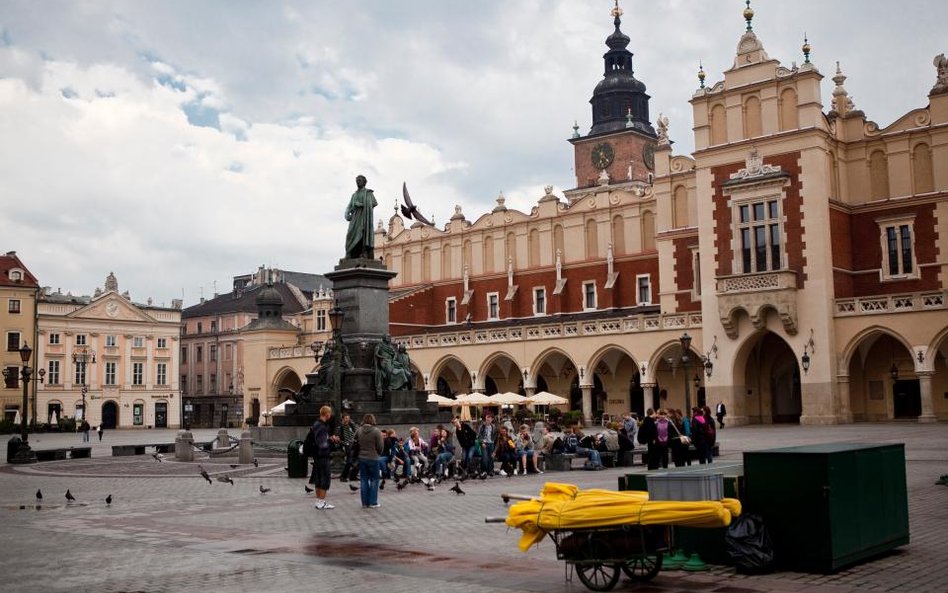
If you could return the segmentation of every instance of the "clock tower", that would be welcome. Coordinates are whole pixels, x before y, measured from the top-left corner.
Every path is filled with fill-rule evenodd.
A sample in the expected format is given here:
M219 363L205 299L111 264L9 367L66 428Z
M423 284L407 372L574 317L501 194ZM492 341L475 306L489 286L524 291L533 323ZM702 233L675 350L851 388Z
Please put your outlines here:
M648 95L645 84L635 78L632 66L632 53L627 48L631 39L620 30L622 12L617 0L613 12L615 31L605 40L608 50L604 55L604 77L597 85L590 100L592 107L592 126L587 136L580 136L577 124L570 142L574 145L577 188L631 181L647 181L654 168L654 150L656 135L649 121Z

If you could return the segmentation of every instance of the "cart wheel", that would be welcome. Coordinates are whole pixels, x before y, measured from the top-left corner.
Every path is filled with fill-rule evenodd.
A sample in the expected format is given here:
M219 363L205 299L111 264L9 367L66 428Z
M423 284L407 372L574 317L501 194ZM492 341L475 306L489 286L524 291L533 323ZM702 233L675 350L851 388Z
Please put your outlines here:
M605 563L592 561L587 561L575 564L575 568L580 581L589 589L593 591L611 591L619 581L620 573L620 569L618 564Z
M663 552L657 552L652 554L644 554L630 558L622 565L622 569L631 580L642 582L651 580L656 576L662 567L663 559Z

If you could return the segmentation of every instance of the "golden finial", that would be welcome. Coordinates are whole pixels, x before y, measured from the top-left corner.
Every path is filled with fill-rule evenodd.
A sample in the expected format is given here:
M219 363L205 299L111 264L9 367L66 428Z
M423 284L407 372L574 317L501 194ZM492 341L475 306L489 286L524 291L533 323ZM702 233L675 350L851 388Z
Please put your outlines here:
M811 47L808 41L806 33L804 35L804 42L801 48L805 58L804 63L810 63L809 55L811 51Z
M751 32L752 28L752 20L755 14L753 10L750 6L750 0L746 0L746 7L743 12L743 16L747 23L746 30Z
M618 19L623 13L622 9L619 6L618 0L615 0L615 5L613 9L611 10L610 14L614 17Z
M703 65L699 60L699 68L698 77L700 85L700 88L705 88L705 81L706 75L703 69Z

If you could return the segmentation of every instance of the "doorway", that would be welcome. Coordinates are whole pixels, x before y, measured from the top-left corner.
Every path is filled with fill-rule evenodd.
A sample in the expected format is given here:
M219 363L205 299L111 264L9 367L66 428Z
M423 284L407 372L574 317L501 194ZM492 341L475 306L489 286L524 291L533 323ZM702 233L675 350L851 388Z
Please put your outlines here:
M893 414L895 419L917 419L921 412L920 385L917 379L910 380L898 380L894 382L893 389Z
M167 409L168 405L167 402L155 402L155 428L167 428L168 424L167 419Z
M102 417L101 424L104 429L114 429L117 427L118 411L118 405L113 401L108 401L102 404Z

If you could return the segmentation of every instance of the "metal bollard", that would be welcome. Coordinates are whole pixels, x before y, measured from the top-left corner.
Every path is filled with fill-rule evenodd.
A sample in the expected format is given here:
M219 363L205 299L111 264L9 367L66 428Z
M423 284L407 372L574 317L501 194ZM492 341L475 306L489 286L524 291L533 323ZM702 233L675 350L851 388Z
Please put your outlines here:
M178 461L185 461L190 462L194 460L193 445L193 434L189 431L185 430L178 433L175 442L175 459Z
M241 433L238 450L238 463L243 464L249 464L253 462L254 455L253 454L253 446L250 433L248 430Z

